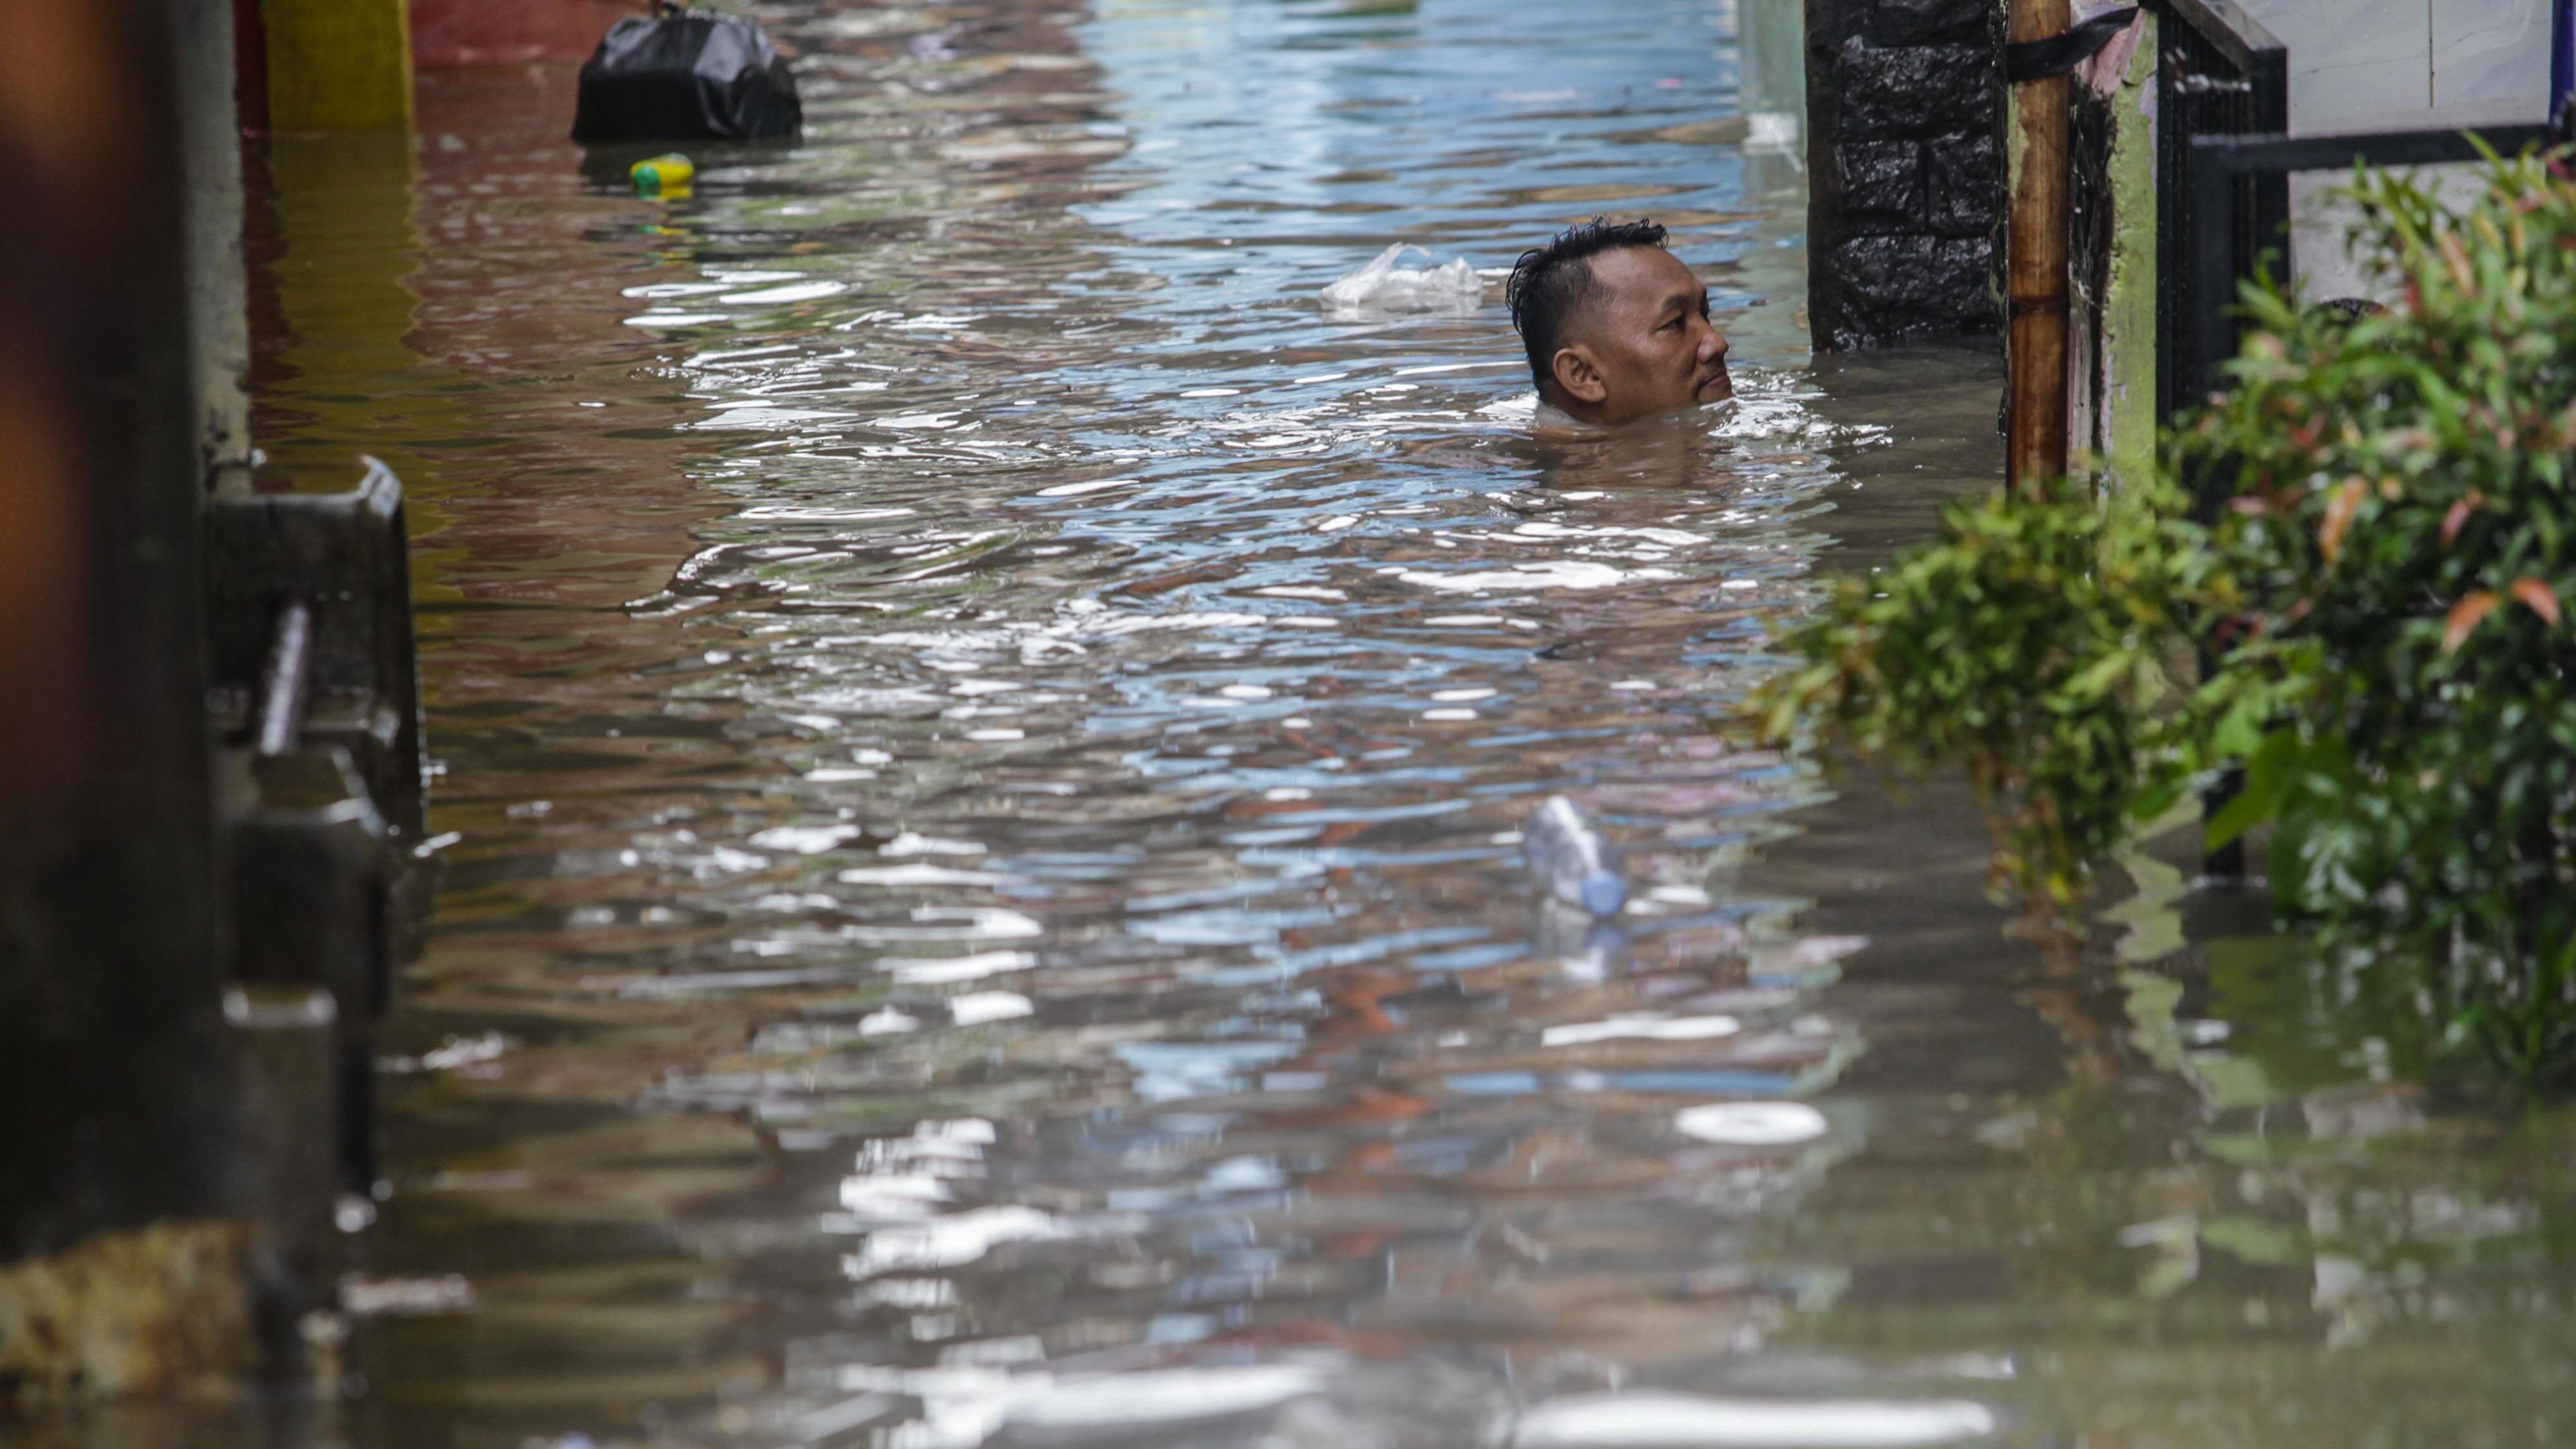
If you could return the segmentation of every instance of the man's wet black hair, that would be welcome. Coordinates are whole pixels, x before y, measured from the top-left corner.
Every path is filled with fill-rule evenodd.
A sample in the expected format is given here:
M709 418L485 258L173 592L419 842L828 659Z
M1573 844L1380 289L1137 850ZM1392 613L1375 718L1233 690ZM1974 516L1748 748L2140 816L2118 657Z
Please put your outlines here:
M1664 247L1667 228L1648 220L1614 223L1599 216L1557 234L1547 245L1527 250L1518 258L1506 286L1506 299L1514 325L1523 340L1534 380L1543 389L1552 378L1551 360L1562 345L1567 320L1591 302L1599 290L1589 259L1603 252L1631 247Z

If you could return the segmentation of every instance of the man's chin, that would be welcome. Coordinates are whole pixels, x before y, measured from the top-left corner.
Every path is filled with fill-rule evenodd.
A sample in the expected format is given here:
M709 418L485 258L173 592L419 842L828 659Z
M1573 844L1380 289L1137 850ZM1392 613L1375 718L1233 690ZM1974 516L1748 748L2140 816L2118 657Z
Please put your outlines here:
M1560 413L1574 421L1592 425L1618 427L1659 419L1676 420L1695 416L1700 409L1733 400L1735 394L1730 380L1722 374L1677 399L1655 402L1626 412L1597 407L1591 417L1573 408L1563 408Z

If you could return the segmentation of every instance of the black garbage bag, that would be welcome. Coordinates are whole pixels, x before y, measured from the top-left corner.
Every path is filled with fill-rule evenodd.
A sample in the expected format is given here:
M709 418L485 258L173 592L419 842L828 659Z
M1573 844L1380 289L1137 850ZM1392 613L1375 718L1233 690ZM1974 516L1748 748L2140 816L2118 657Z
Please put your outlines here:
M666 6L653 16L618 19L581 71L573 140L588 143L797 139L801 128L801 108L791 72L762 30L749 19Z

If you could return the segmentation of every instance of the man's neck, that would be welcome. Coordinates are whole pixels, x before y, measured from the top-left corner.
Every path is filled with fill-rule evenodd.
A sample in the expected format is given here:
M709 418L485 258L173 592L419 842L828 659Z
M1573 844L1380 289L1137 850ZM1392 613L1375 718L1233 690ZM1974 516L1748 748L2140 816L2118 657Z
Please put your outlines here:
M1534 417L1541 425L1550 426L1572 425L1597 427L1605 425L1600 408L1566 396L1552 388L1540 388Z

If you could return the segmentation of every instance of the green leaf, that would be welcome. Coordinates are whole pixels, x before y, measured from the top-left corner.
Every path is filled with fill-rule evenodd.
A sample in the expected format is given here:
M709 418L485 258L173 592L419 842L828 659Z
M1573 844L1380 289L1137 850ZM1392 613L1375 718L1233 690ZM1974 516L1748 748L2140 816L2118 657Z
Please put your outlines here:
M2247 830L2275 819L2287 786L2292 785L2306 751L2295 727L2282 727L2265 734L2246 758L2243 788L2208 822L2206 844L2212 851L2239 839Z

